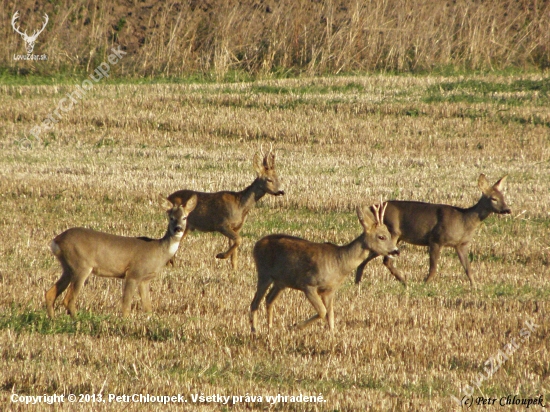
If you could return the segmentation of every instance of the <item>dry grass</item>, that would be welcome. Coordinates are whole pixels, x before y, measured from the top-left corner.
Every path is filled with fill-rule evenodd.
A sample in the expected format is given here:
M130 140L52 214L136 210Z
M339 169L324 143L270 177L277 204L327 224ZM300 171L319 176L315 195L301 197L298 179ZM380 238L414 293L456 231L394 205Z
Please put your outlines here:
M244 84L188 85L101 85L29 149L20 143L29 129L44 118L73 86L1 86L0 201L2 209L0 255L0 386L3 405L10 409L9 394L77 393L158 394L196 393L233 395L322 394L328 403L317 405L235 405L232 409L353 410L450 410L455 406L449 398L482 373L485 361L520 333L524 321L531 318L540 326L495 375L485 381L475 393L495 397L517 394L525 397L549 394L548 377L550 372L548 306L549 297L550 153L548 98L544 78L485 77L462 79L496 87L497 91L464 90L471 100L460 100L461 90L451 88L453 79L433 77L372 77L304 79ZM455 253L444 252L435 284L423 285L429 259L425 249L404 245L398 264L411 283L405 291L377 260L368 266L361 287L354 286L351 277L335 295L336 331L332 337L321 322L302 332L286 328L314 311L299 292L286 291L275 308L275 330L267 336L263 307L259 315L260 336L254 341L249 333L248 308L255 290L255 273L250 251L255 241L267 233L284 232L319 241L348 242L361 232L352 207L382 198L410 199L470 206L480 197L475 181L481 172L493 180L509 174L506 196L514 215L505 218L491 217L481 227L470 250L478 288L471 291ZM152 284L154 315L142 315L137 299L131 319L120 320L121 282L91 277L79 300L80 317L74 322L59 310L55 322L46 320L42 294L61 274L47 246L53 236L74 225L133 236L160 236L166 228L165 215L156 205L156 195L186 188L208 191L242 188L253 180L252 153L270 141L277 147L277 166L287 196L263 198L244 226L241 269L232 274L229 264L213 257L227 246L223 236L195 233L184 240L175 268L168 267ZM514 81L542 87L513 89ZM129 404L128 411L145 405ZM213 403L204 409L219 410Z
M34 73L56 75L60 72L91 71L106 58L113 45L120 44L128 53L118 72L127 75L179 76L192 73L207 74L219 80L235 71L262 76L283 76L287 73L341 73L370 70L385 71L423 71L438 68L495 70L505 68L550 68L550 2L537 0L502 1L498 0L475 1L467 0L441 1L410 0L360 1L260 0L220 0L159 3L153 0L127 1L55 0L38 6L31 0L7 0L0 9L0 18L7 23L17 9L21 12L21 27L30 31L41 24L43 13L49 13L50 22L45 32L39 36L35 54L48 54L48 62L25 62L13 60L13 54L23 54L23 42L8 23L0 26L0 35L8 40L0 46L0 68L23 74Z

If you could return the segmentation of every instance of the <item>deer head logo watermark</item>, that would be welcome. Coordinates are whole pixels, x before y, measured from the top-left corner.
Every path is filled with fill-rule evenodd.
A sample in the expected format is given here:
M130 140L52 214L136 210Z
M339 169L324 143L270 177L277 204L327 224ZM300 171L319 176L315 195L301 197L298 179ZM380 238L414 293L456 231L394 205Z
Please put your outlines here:
M29 36L26 32L21 32L19 28L19 24L16 28L16 22L19 17L19 13L20 12L16 11L13 16L11 22L12 26L16 33L20 34L25 42L26 46L27 54L32 54L33 52L37 37L45 28L49 20L48 14L44 14L44 20L45 20L41 29L33 32L33 34Z

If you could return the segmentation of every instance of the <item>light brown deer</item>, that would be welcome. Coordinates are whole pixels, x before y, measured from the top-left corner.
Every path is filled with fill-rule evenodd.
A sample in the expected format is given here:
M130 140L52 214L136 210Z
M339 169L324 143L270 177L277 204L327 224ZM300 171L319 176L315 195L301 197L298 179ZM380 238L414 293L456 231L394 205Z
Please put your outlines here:
M196 209L189 215L184 237L190 231L197 230L203 232L218 232L229 238L229 249L222 253L217 253L216 258L221 259L231 258L232 267L237 270L238 262L238 247L242 244L242 239L239 233L251 208L266 194L277 196L284 195L284 191L280 190L280 183L275 168L275 155L271 150L262 158L256 154L253 159L253 163L257 176L251 185L239 192L223 191L212 193L199 192L190 190L181 190L171 194L168 199L176 204L184 203L192 196L197 196L198 200Z
M469 208L463 208L447 205L408 201L389 201L384 221L396 242L403 241L410 244L429 247L430 264L426 282L432 281L436 274L438 260L442 247L451 247L455 249L471 285L474 285L474 279L470 269L470 263L468 257L469 246L475 233L481 222L493 213L500 214L510 214L511 212L504 199L503 187L506 175L491 186L483 173L478 177L478 185L483 194L476 204ZM385 257L383 263L398 280L405 284L405 279L394 266L392 261ZM357 268L356 277L356 284L361 281L364 268L368 262L379 255L372 251L367 259Z
M374 214L369 210L362 211L357 207L357 215L363 228L363 233L350 243L344 246L339 246L329 243L315 243L299 238L282 234L270 235L259 240L254 247L253 254L257 269L257 290L250 307L250 320L252 333L256 333L256 314L260 303L270 286L273 285L266 298L268 329L272 327L273 304L284 288L291 288L303 291L317 312L315 316L298 324L297 328L302 329L319 319L326 319L330 330L334 330L333 296L347 275L361 263L371 251L379 255L388 256L398 255L399 251L388 230L382 222L386 204L380 208L375 208Z
M92 274L99 276L124 279L124 286L122 306L122 315L126 316L130 313L131 303L137 286L141 298L144 311L148 312L152 311L149 283L174 255L178 248L185 228L188 215L196 206L197 199L194 195L183 205L175 205L162 198L164 206L169 208L167 212L169 220L168 228L163 238L156 240L144 237L140 238L118 236L83 228L70 228L53 239L50 246L52 252L60 262L63 271L59 280L45 294L47 312L50 318L54 318L54 303L58 296L70 285L69 289L63 301L65 307L72 317L76 316L76 299L86 279Z

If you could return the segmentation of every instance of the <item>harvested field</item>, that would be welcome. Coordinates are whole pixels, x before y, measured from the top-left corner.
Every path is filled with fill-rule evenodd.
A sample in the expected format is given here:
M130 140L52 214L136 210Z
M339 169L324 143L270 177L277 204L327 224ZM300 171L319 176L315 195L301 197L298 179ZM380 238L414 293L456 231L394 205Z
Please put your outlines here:
M473 398L513 396L550 398L550 324L548 320L550 245L550 84L546 75L516 76L421 77L401 76L331 77L216 84L99 84L38 139L25 137L76 87L70 83L48 86L1 86L0 225L3 240L0 244L0 401L2 409L43 410L44 403L26 407L10 402L10 395L77 394L116 394L185 395L187 410L196 407L192 394L243 396L236 404L202 403L203 410L360 410L459 410L452 397L461 398L473 388ZM268 233L287 233L312 240L345 244L362 231L353 208L386 199L408 199L470 207L480 198L477 177L483 172L491 183L508 174L505 194L512 216L490 216L480 227L469 253L478 287L471 289L454 250L444 249L435 282L425 285L429 257L425 248L402 244L397 264L410 281L407 290L392 277L378 259L368 265L361 285L354 285L352 273L335 296L336 329L333 336L321 321L302 332L288 327L314 313L302 293L286 290L275 306L274 328L268 336L263 305L259 313L259 334L252 339L247 315L255 289L256 276L251 251L255 242ZM276 165L286 197L265 196L251 212L241 232L243 239L239 271L213 257L228 246L223 235L194 232L182 241L174 267L168 266L152 283L153 315L143 314L137 297L130 318L120 318L121 281L91 276L78 299L79 315L74 321L58 306L54 322L46 317L43 293L58 279L61 269L48 248L51 238L70 227L82 226L120 235L161 237L166 228L166 216L157 204L157 196L185 188L204 191L241 190L253 181L252 154L272 143L277 154ZM322 395L326 403L268 403L266 395ZM144 403L104 403L105 410L140 410ZM503 359L504 346L515 341L515 352ZM245 395L264 396L261 402L245 402ZM95 405L84 403L71 408L88 410ZM524 322L533 323L527 339ZM167 410L176 410L180 404L168 404ZM487 362L498 357L497 367Z

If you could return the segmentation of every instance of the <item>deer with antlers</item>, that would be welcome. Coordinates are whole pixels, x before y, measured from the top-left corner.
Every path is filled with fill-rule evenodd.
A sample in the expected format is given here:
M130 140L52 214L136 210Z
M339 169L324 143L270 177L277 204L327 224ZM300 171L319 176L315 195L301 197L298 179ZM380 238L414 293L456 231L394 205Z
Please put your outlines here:
M300 330L318 319L326 319L330 330L334 329L333 295L348 274L353 270L371 253L384 256L393 256L399 254L396 244L383 222L387 203L373 207L374 213L367 209L356 208L357 215L364 232L347 245L339 246L329 243L316 243L300 238L282 234L269 235L258 241L253 250L253 254L257 269L257 290L250 307L250 320L252 333L256 333L256 312L269 287L273 285L266 298L268 329L272 326L273 303L285 288L302 290L317 312L314 316L296 325Z
M33 52L37 37L45 28L49 20L48 16L45 12L44 16L44 20L45 20L41 29L34 31L32 35L27 35L26 30L23 32L20 31L20 27L19 24L16 28L16 22L19 17L19 11L16 11L13 16L11 22L13 28L17 33L21 35L26 44L27 54L32 54Z
M242 239L239 233L251 208L266 194L277 196L284 195L284 191L280 189L280 183L275 168L275 155L270 147L269 153L262 155L254 154L253 165L257 175L256 179L250 185L240 192L224 191L210 193L187 190L181 190L171 194L167 199L176 204L186 204L189 198L196 194L198 200L196 208L190 214L188 218L184 236L190 231L197 230L203 232L218 232L228 238L230 247L227 251L217 254L215 258L222 259L231 258L233 270L238 268L238 247L242 244Z
M490 185L485 175L481 174L478 179L478 186L482 193L481 197L476 204L468 208L462 208L449 205L409 201L387 201L388 212L385 216L384 222L396 243L403 241L410 244L429 247L429 272L424 281L428 282L434 279L442 247L453 247L456 252L471 285L474 286L474 278L471 272L468 256L469 247L475 233L481 222L493 213L501 215L512 213L506 203L503 192L506 176L498 180L494 185ZM405 284L404 278L390 260L385 257L383 263L398 280ZM365 261L357 268L356 277L356 284L361 281L364 269L368 262L379 255L372 252Z

